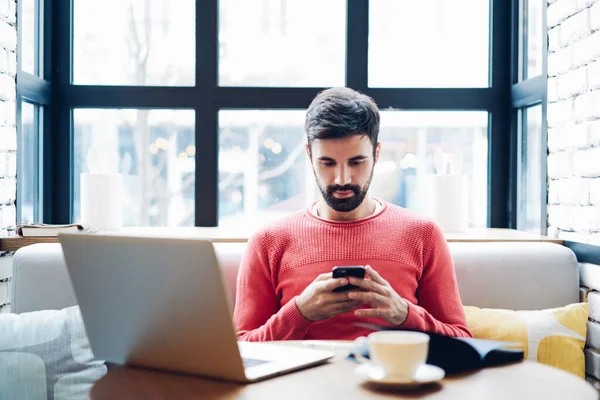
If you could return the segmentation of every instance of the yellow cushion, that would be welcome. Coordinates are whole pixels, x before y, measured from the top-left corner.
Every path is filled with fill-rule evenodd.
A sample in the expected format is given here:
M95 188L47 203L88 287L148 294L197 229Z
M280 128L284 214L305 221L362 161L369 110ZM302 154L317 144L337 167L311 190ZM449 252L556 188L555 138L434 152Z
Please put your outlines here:
M481 308L470 306L464 306L468 326L475 338L516 342L521 344L525 352L525 358L562 369L584 378L585 374L585 363L583 350L585 343L588 315L588 303L576 303L559 308L533 311L521 311Z

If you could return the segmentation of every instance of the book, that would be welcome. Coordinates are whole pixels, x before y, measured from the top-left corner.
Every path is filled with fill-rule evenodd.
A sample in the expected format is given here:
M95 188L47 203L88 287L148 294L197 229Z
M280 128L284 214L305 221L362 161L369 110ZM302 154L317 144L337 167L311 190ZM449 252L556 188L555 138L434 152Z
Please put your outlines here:
M17 226L17 235L24 237L56 237L61 232L90 232L91 230L86 225L80 224L25 224Z
M473 371L487 367L519 362L524 359L524 351L519 343L472 338L461 338L448 336L431 332L422 332L428 334L430 338L427 363L444 369L447 375ZM417 330L368 324L356 323L362 327L375 330L396 330L413 331ZM368 349L366 345L361 347L361 354L368 358ZM354 355L350 353L349 358L354 360Z

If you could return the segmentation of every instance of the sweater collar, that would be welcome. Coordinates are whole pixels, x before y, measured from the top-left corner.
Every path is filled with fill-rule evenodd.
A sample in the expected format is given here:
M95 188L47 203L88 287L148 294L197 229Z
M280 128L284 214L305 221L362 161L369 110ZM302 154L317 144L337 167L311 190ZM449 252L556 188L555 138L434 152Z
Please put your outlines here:
M361 223L365 221L373 219L377 217L386 211L387 207L387 203L377 198L373 197L376 202L380 204L380 207L376 207L376 211L372 214L368 216L358 219L354 220L340 221L332 220L323 218L317 215L314 211L315 206L318 201L319 200L315 200L306 210L306 212L310 217L326 223L333 224L350 224Z

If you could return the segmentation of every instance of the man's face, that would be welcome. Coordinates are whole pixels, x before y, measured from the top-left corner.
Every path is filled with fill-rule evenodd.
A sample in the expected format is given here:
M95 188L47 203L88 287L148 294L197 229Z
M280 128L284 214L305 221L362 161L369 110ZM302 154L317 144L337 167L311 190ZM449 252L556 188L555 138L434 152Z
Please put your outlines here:
M366 195L373 176L374 165L379 155L380 143L377 146L374 158L373 146L367 136L353 135L343 139L326 139L313 141L310 150L307 145L307 152L311 160L317 183L325 201L333 210L340 212L350 212L357 208L362 202Z

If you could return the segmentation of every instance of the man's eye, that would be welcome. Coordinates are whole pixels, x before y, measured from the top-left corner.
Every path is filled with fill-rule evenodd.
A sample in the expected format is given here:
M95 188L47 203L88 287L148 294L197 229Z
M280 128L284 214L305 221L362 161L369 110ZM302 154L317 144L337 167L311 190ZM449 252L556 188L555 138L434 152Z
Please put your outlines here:
M356 166L357 166L363 163L363 161L353 161L349 163L351 164L349 165Z
M332 166L335 164L332 162L323 162L321 163L325 166Z

